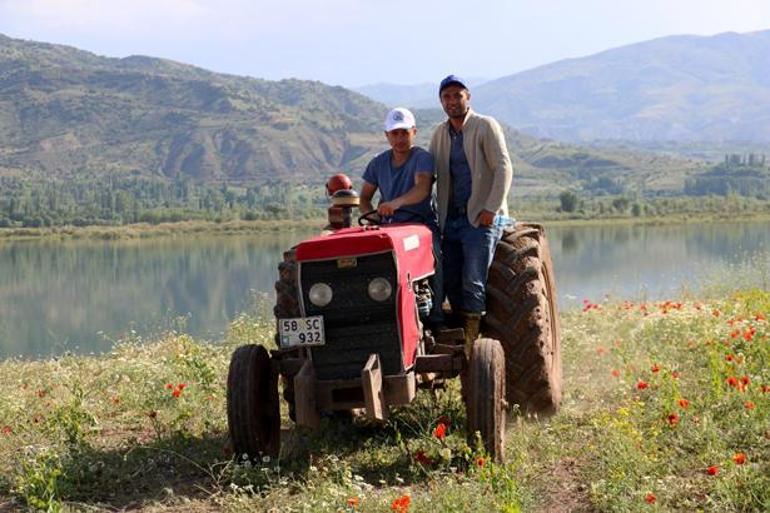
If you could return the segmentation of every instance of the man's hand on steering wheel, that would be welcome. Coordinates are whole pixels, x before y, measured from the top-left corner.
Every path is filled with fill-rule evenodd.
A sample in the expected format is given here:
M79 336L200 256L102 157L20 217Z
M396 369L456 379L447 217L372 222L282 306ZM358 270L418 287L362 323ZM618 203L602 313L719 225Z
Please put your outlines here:
M378 225L382 224L382 217L378 214L377 210L373 210L365 212L358 217L358 226L373 225Z
M397 200L391 200L393 201L384 202L380 203L377 208L378 213L381 217L392 216L395 214L396 210L400 209L403 206L402 203Z
M387 204L391 209L394 202L386 202L379 205L377 210L372 210L364 213L358 217L358 222L359 226L363 226L367 224L372 225L381 225L393 222L393 214L385 214L380 210ZM407 207L393 208L392 213L398 210L403 214L408 214L408 218L398 222L422 222L422 217L419 212L413 210Z

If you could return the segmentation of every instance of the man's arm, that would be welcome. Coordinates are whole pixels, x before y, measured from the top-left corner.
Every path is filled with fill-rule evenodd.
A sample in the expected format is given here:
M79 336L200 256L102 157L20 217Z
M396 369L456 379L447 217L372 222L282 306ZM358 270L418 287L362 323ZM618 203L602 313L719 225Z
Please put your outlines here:
M491 226L498 210L507 199L512 179L512 167L503 132L499 124L494 120L490 119L489 124L482 140L484 145L484 153L488 164L494 175L490 194L485 200L483 209L478 217L479 224L483 226Z
M415 184L408 192L388 202L380 203L377 210L381 216L390 216L394 215L395 211L405 206L412 205L420 202L426 198L430 193L433 181L433 177L432 172L417 172L415 175Z
M359 210L362 214L374 210L372 203L372 199L374 195L377 190L377 186L365 181L364 182L361 191L359 201Z

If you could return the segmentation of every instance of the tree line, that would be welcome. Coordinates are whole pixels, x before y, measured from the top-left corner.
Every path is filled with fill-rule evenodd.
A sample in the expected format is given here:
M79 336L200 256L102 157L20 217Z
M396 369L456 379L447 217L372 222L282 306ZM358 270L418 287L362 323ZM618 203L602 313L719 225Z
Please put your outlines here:
M39 181L12 177L0 177L0 227L35 227L69 225L81 226L92 225L117 225L144 222L153 224L186 220L200 220L217 221L237 219L253 220L313 218L323 214L327 205L322 186L293 186L277 182L242 187L225 184L215 185L199 184L185 178L166 180L126 176L107 176L97 178L74 180Z

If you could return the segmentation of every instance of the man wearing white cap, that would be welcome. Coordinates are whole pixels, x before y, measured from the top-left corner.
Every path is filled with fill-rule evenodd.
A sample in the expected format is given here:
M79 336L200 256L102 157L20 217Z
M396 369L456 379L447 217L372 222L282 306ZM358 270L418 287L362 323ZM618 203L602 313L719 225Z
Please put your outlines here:
M417 131L414 115L407 109L398 107L391 110L387 115L385 121L385 135L390 145L391 149L379 154L369 163L363 176L364 182L360 197L360 210L365 213L374 209L371 202L376 190L380 192L381 200L376 210L387 222L400 222L415 221L424 223L432 227L437 227L437 218L432 203L431 192L435 174L433 156L425 150L413 145ZM398 211L406 206L406 210Z
M435 295L434 308L428 321L437 326L444 320L440 305L443 300L440 247L440 239L432 189L435 173L434 159L428 151L414 145L417 129L414 115L406 108L399 107L391 110L384 119L385 135L391 148L379 154L370 161L363 175L364 182L361 191L359 209L363 212L373 211L372 199L376 191L380 191L380 201L376 210L385 222L419 222L427 225L434 234L434 255L436 259L436 273L431 284Z

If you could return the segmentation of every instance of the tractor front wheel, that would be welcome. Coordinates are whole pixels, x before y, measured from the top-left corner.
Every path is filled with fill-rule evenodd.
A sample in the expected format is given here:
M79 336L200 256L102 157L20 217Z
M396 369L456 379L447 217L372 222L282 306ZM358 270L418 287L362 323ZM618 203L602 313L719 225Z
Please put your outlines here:
M270 357L266 349L261 346L252 344L239 347L233 354L229 369L227 388L227 408L229 431L235 456L240 459L245 456L254 461L263 455L277 457L280 449L280 415L277 380L278 375L277 370L272 368Z
M283 261L278 264L278 279L275 283L276 303L273 310L276 320L300 317L299 304L299 295L297 287L297 267L295 247L283 253ZM296 409L293 376L284 376L283 385L283 397L288 405L290 419L296 422ZM280 348L280 341L276 332L275 339L276 345Z
M485 449L496 463L502 463L504 459L504 446L506 419L505 384L505 358L502 346L499 341L487 338L481 338L474 342L470 365L468 408L467 410L469 438L473 438L476 432L480 433Z

